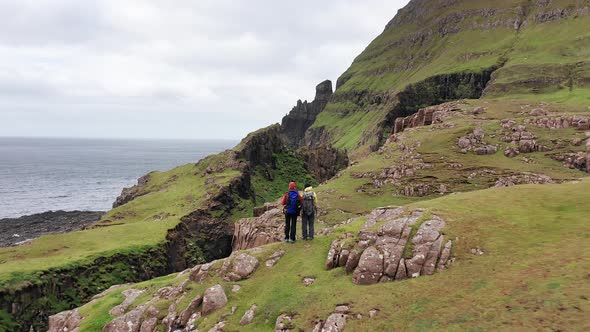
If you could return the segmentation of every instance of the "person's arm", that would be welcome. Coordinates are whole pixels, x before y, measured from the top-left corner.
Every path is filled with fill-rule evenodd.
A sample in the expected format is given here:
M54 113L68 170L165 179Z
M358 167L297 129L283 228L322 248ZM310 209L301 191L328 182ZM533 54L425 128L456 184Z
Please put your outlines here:
M314 191L314 203L315 201L314 207L315 209L314 214L316 215L318 214L317 210L318 212L318 206L317 202L318 203L317 195Z
M282 205L286 205L287 195L287 194L286 192L283 196L281 203Z

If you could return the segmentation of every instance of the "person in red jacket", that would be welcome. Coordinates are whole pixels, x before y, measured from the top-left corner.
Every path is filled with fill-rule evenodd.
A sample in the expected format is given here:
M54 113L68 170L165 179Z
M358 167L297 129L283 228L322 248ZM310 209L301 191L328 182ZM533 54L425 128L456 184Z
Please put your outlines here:
M285 214L285 242L290 243L294 243L296 239L296 229L297 217L300 213L303 198L297 190L296 184L293 180L289 184L289 191L285 193L282 199L281 203L284 207L283 210Z

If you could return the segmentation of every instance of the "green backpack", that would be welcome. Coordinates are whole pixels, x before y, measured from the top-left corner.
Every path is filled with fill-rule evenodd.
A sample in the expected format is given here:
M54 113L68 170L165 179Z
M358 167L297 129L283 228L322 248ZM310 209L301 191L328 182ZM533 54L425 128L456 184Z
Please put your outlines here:
M314 215L316 206L315 205L314 192L312 191L305 191L303 197L303 206L302 204L303 209L303 213L304 213L308 216Z

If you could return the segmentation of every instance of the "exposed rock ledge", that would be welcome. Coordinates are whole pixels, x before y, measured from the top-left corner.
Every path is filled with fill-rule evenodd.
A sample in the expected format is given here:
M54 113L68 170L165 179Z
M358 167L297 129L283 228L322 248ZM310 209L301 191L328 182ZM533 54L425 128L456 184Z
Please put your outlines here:
M266 203L264 207L256 208L255 211L266 211L257 217L251 218L244 218L235 223L234 232L232 243L233 251L242 250L261 246L269 243L280 242L283 238L284 220L284 216L278 204L274 203Z
M352 281L356 284L365 285L417 277L423 275L431 275L446 268L452 260L451 255L452 241L445 238L441 231L446 225L443 219L434 215L429 216L419 209L415 210L409 215L405 215L402 208L380 208L375 210L370 214L366 223L356 237L351 240L353 234L349 234L344 238L334 240L331 245L326 262L327 270L339 267L345 267L347 273L352 273Z

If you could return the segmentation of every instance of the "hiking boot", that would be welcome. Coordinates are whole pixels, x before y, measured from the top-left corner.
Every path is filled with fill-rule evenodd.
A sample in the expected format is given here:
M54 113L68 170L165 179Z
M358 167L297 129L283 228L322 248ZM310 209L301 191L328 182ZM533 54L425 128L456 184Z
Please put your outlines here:
M286 243L289 243L291 241L288 239L284 239L285 244Z

